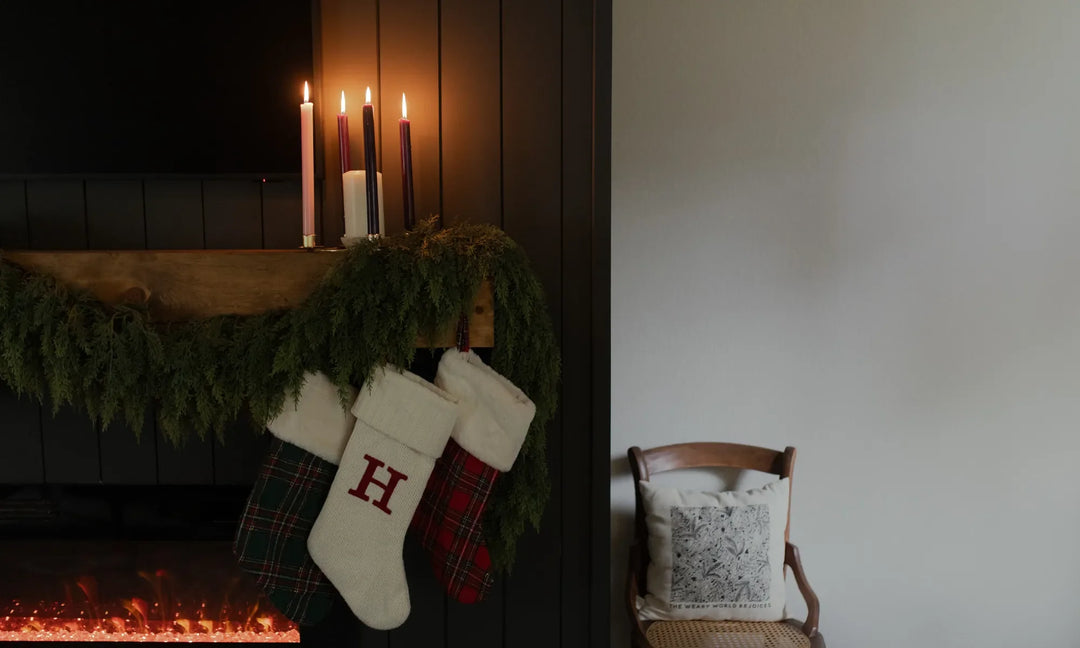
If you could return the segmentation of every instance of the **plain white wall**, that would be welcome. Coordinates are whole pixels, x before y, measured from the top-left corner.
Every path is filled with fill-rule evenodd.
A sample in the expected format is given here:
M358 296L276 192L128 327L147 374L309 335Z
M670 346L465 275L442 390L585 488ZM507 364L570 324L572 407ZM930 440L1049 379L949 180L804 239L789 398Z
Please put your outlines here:
M822 628L831 647L1075 647L1080 594L1080 481L1074 476L1080 451L1080 2L1070 0L614 0L612 271L613 630L616 645L626 645L622 593L632 489L624 462L626 448L690 440L725 440L799 450L793 493L792 534L823 605Z

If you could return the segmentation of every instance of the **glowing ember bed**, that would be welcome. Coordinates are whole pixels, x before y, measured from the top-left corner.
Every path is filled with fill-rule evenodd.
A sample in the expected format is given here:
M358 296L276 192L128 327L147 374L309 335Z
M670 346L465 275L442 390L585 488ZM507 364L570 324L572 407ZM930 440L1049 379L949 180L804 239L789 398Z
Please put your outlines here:
M95 642L260 643L299 643L298 629L265 599L253 581L237 567L228 541L173 542L169 541L21 541L0 541L0 642L16 641Z

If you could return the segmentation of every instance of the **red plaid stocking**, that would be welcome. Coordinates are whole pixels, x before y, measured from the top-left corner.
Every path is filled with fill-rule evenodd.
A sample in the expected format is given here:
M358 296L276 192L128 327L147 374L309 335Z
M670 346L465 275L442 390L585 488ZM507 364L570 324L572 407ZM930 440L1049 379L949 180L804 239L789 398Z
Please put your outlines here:
M535 406L518 388L486 365L474 353L449 350L443 356L435 381L437 385L458 399L460 412L451 438L435 466L410 526L420 536L422 545L430 552L434 572L450 596L462 603L479 602L494 582L489 553L483 538L482 517L497 476L512 467L535 412Z
M499 472L465 451L458 443L451 439L437 461L411 525L412 529L419 534L423 546L429 551L435 575L446 588L449 595L461 603L480 602L494 581L489 553L483 538L481 518L492 489Z

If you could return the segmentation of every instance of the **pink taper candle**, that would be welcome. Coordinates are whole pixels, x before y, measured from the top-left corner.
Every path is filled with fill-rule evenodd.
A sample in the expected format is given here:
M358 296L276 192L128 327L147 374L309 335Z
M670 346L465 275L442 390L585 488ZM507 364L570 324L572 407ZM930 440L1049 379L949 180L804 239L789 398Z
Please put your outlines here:
M306 81L304 87L304 102L300 105L301 121L302 198L303 248L315 248L314 205L314 173L313 136L313 105L309 100L309 87Z

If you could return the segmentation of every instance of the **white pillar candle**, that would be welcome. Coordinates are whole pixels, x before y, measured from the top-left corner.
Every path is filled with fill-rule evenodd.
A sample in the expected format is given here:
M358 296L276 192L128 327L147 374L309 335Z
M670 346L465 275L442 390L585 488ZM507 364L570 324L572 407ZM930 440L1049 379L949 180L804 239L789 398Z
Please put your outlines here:
M304 83L304 102L300 105L301 121L302 173L302 228L303 238L302 243L304 247L315 247L314 203L313 109L313 105L309 100L309 91L308 82Z
M368 236L366 177L364 170L350 170L342 175L345 230L345 239L353 239ZM385 232L385 221L382 184L383 180L381 171L377 176L378 194L379 198L378 215L380 232Z

